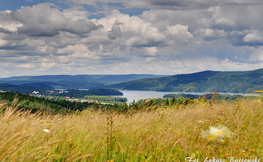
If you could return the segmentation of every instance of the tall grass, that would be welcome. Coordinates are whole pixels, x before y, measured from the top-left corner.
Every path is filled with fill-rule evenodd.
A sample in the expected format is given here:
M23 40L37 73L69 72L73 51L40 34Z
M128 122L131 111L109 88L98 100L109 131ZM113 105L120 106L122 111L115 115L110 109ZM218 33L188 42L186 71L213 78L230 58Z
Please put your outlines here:
M155 110L124 114L115 112L106 112L91 110L87 110L73 114L63 115L54 115L16 111L16 107L1 105L0 122L0 161L110 161L185 161L185 157L192 157L201 161L207 158L226 159L233 157L237 159L250 159L262 157L263 153L263 123L262 119L263 109L263 103L245 100L232 103L218 103L215 101L211 107L211 104L197 102L184 106L164 106ZM214 140L209 140L203 137L202 132L218 125L223 125L231 131L231 137L224 137L224 141Z

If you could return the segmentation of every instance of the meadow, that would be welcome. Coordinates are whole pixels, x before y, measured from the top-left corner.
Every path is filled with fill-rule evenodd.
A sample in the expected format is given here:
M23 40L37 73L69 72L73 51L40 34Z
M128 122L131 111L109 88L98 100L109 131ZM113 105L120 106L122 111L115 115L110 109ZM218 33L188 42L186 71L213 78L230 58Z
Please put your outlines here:
M92 109L87 109L81 112L77 111L73 113L60 115L61 114L54 115L46 113L32 113L23 111L16 109L16 105L12 105L0 104L0 161L53 161L57 162L78 161L90 161L94 162L103 161L116 162L123 161L144 161L208 161L232 161L242 159L258 160L263 154L263 123L262 119L263 109L263 103L259 100L240 99L234 102L216 101L212 103L199 101L195 100L192 104L182 105L165 105L149 107L145 109L137 111L130 110L125 113Z

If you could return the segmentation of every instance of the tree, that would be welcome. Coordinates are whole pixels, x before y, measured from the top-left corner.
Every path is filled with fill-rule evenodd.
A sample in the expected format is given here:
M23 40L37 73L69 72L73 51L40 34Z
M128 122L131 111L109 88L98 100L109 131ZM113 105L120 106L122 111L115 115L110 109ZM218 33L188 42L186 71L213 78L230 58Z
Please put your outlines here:
M188 98L186 97L184 101L184 105L187 105L189 102Z
M167 98L165 103L167 107L168 105L169 107L169 99Z
M176 100L174 96L173 96L171 101L171 105L175 105L176 104Z

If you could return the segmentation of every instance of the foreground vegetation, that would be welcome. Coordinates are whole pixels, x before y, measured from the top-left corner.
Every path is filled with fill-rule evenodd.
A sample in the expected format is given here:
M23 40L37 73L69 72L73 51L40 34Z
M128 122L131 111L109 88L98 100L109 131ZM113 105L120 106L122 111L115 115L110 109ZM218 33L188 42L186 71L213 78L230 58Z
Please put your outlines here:
M192 104L150 106L146 107L142 110L135 111L131 109L125 113L121 113L116 111L104 111L97 109L87 109L81 112L77 112L64 115L53 115L46 113L32 113L17 111L15 105L9 105L1 104L0 123L0 161L110 161L185 161L186 156L203 162L206 158L213 159L225 159L230 162L229 156L238 159L249 159L262 158L263 152L263 123L262 119L263 109L263 103L259 100L241 100L230 103L222 101L204 102L195 100Z

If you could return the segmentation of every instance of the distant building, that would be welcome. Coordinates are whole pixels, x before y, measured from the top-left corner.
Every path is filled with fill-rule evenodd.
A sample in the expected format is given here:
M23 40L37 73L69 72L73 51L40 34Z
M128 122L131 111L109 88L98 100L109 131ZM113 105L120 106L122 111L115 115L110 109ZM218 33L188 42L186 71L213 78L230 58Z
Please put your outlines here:
M31 93L36 95L40 93L37 91L34 91Z

